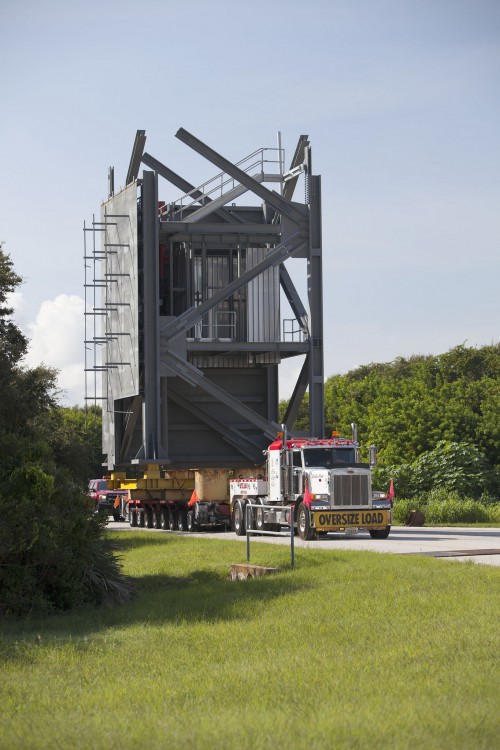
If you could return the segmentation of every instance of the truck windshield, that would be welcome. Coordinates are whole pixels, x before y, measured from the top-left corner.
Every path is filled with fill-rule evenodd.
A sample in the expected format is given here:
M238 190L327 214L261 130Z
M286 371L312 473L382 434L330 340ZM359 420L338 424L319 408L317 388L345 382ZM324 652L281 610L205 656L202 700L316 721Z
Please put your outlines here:
M354 464L356 460L355 452L354 448L310 448L303 451L305 467L312 467L331 468Z

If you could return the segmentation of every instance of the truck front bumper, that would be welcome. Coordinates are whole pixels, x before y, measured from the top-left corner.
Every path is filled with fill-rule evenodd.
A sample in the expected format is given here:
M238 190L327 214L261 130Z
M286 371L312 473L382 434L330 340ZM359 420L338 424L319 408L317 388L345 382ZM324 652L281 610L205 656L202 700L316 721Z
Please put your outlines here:
M311 514L311 526L318 531L343 531L347 528L380 529L384 529L391 525L392 519L392 515L391 510L371 509L360 509L344 510L322 509L317 511L313 510Z

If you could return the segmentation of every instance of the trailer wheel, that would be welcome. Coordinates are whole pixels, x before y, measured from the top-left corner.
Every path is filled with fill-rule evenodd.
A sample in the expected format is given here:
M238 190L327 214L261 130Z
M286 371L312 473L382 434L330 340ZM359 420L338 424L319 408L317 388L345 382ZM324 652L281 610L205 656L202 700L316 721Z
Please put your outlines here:
M374 530L369 530L369 535L370 533L371 538L378 539L387 539L389 536L391 528L390 526L389 526L384 529Z
M140 527L144 527L145 525L145 514L144 509L139 509L137 513L138 513L138 526Z
M137 510L135 509L131 509L129 513L129 522L131 527L137 527L138 523Z
M310 540L314 538L314 531L311 526L311 520L309 508L303 503L301 503L298 510L297 520L298 536L303 540Z
M190 510L187 514L187 531L192 533L196 531L197 529L197 524L196 524L194 511Z
M161 529L162 527L162 519L161 510L160 508L156 508L153 512L153 520L154 528L157 529Z
M240 501L236 501L233 508L233 522L235 533L239 536L243 536L246 532L244 509Z
M164 507L163 507L160 512L161 518L161 529L166 530L170 529L169 528L169 515L168 508Z
M180 509L178 513L178 530L182 532L187 530L187 517L186 510L184 509Z
M154 528L153 515L153 511L151 507L147 507L144 512L145 520L145 526L149 529L150 529Z
M169 530L173 531L177 529L177 511L173 508L169 508L168 513L168 526Z

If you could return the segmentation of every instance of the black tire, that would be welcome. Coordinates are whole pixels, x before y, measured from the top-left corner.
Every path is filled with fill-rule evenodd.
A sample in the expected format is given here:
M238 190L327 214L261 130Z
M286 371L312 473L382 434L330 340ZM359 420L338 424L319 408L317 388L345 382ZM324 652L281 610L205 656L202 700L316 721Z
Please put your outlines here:
M145 526L149 529L155 528L154 527L153 511L151 507L147 507L144 512L145 518Z
M137 513L138 513L138 526L143 528L144 526L145 528L145 513L144 509L139 509Z
M169 528L169 515L168 508L166 507L162 507L161 510L161 529L166 530L170 529Z
M113 518L114 522L119 522L121 519L121 515L119 509L114 509L113 512Z
M369 530L369 533L372 539L387 539L389 536L391 528L390 526L389 526L384 529L374 530Z
M311 526L311 520L309 508L302 502L299 506L297 517L297 528L299 537L303 540L310 540L314 539L315 534Z
M177 529L177 510L174 508L169 508L168 513L168 526L169 530L173 531Z
M178 530L182 532L186 531L187 529L187 514L185 509L180 509L178 513Z
M137 510L132 508L129 512L129 522L131 527L137 527L138 523L138 519Z
M244 508L240 501L236 501L233 507L233 524L236 535L241 536L246 535L246 528Z
M187 531L191 533L195 532L197 529L197 525L195 519L195 515L193 510L189 510L187 514Z
M255 513L254 517L255 521L255 528L259 531L263 531L268 529L267 525L264 520L264 512L263 508L256 508L254 512Z
M161 529L162 527L162 519L161 508L156 508L153 512L153 520L154 528L157 529Z

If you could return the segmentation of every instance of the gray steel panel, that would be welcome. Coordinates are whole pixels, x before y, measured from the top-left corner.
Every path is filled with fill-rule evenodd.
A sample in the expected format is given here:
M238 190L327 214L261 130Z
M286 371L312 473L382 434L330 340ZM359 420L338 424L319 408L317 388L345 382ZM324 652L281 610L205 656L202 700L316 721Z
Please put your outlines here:
M248 342L275 342L280 340L280 314L279 267L270 267L248 283L247 296L248 314L247 318L248 334ZM246 251L246 267L249 271L263 261L268 253L267 249L262 247L249 247Z
M137 194L136 183L132 183L120 193L116 194L101 207L101 219L104 227L101 250L104 258L101 264L101 277L104 283L101 295L101 306L105 311L102 321L102 335L106 340L103 350L103 364L109 366L103 373L103 394L107 399L103 408L103 452L108 454L109 464L114 465L118 451L114 414L116 400L137 395L139 391L138 277L137 270Z

